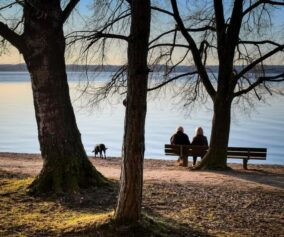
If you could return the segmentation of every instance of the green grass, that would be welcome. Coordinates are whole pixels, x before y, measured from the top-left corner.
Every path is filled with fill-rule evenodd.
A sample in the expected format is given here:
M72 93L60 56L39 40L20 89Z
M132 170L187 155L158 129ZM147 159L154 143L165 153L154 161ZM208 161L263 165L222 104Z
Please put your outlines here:
M0 236L106 236L175 236L183 236L177 233L182 231L181 227L167 222L157 218L155 219L148 215L144 214L141 222L135 225L119 224L113 220L113 207L107 208L104 204L100 205L92 203L86 205L79 200L86 197L78 196L72 199L41 197L41 198L28 195L27 190L28 185L32 182L33 178L26 178L22 179L16 178L5 178L0 180Z

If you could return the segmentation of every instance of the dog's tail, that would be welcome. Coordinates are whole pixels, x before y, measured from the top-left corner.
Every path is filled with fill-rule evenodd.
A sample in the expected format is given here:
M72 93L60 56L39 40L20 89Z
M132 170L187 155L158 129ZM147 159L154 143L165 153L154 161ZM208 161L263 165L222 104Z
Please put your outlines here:
M95 150L91 151L94 152L95 152Z

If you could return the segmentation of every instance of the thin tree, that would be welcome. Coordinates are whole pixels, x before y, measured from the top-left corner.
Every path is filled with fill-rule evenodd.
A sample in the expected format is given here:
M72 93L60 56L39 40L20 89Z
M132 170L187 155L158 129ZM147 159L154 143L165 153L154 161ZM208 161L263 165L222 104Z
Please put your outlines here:
M150 21L151 15L150 4L150 0L135 0L130 1L131 15L131 25L128 46L128 68L127 91L127 97L125 119L124 139L123 143L122 164L120 183L120 188L117 207L115 213L115 219L119 221L126 221L137 222L141 216L143 178L143 167L145 144L145 122L147 106L147 92L148 74L149 70L147 65L148 45L150 30Z
M107 41L114 42L111 40L122 40L127 43L128 48L127 53L127 63L119 69L103 87L91 87L89 83L83 92L92 95L88 104L92 106L107 98L114 93L123 93L124 98L126 93L125 107L126 106L123 144L122 151L122 161L119 196L114 216L114 219L119 222L137 222L141 217L143 177L143 168L145 144L145 122L147 106L146 102L147 96L148 75L149 71L147 64L148 50L150 30L150 21L151 15L150 0L114 1L111 0L103 2L100 8L104 14L102 17L106 22L98 26L93 22L94 29L75 32L69 35L70 40L70 44L75 43L79 41L83 46L82 52L85 53L85 59L94 58L98 52L100 56L101 63L103 66L107 47ZM104 7L113 10L105 12ZM130 31L128 22L130 18L131 22Z
M11 7L14 5L21 6L23 13L22 19L23 27L22 33L18 33L3 22L0 22L0 35L18 49L23 56L31 76L33 96L41 154L44 161L43 167L40 173L30 186L30 191L36 194L40 194L48 192L58 193L78 191L81 188L104 184L106 180L92 165L88 159L81 140L81 136L76 124L76 120L70 98L66 72L65 60L64 56L65 50L65 40L63 30L63 26L79 0L70 0L64 9L61 9L61 0L47 0L43 1L35 0L26 0L24 1L15 1L5 7Z

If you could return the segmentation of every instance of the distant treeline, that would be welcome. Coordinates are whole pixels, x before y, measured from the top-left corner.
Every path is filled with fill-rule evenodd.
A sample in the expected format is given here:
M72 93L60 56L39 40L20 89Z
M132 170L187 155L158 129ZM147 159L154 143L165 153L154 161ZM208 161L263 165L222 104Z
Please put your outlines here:
M96 71L114 72L118 70L121 66L119 65L103 65L105 66L97 65L84 65L70 64L65 66L68 72L84 71L88 70L89 72ZM25 64L0 64L0 72L15 71L23 71L23 72L27 71L27 68ZM284 65L266 65L264 66L267 72L272 73L283 73L284 71ZM180 65L180 66L175 67L174 72L186 72L195 70L195 66L188 66ZM164 65L152 65L150 69L152 70L150 71L166 71L166 66ZM216 65L211 65L207 66L207 68L210 72L217 73L218 71L218 66ZM241 70L241 66L234 66L237 71Z

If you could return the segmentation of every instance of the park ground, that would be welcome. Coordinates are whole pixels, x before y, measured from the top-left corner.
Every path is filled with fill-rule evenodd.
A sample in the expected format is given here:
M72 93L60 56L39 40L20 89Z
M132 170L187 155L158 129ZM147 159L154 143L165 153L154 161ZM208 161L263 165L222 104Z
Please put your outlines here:
M241 164L230 164L232 170L226 171L191 171L187 168L181 167L174 161L146 159L144 165L143 216L140 225L124 225L115 223L111 218L116 204L121 160L117 158L109 158L105 160L90 158L95 167L105 176L112 180L112 184L106 187L90 189L71 195L65 195L58 197L47 196L43 197L33 197L27 194L26 189L33 179L39 172L42 166L42 160L39 154L0 153L0 236L115 236L233 236L261 236L275 237L284 236L284 166L274 165L264 165L248 164L248 170L243 170Z

